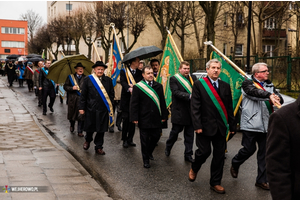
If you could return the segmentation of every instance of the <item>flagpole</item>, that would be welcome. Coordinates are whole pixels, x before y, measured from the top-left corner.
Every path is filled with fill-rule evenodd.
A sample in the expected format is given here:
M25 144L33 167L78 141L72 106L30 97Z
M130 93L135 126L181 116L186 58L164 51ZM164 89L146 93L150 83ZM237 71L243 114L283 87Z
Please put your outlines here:
M95 51L99 60L100 62L101 60L101 59L95 45L94 42L92 43Z
M171 42L172 42L176 52L177 52L180 62L184 61L183 60L183 59L180 52L179 51L175 42L174 41L170 32L168 29L168 27L166 27L166 29L168 33L169 37L170 35Z
M110 25L113 29L114 34L118 48L119 52L121 52L120 49L119 43L117 39L117 35L114 27L116 25L114 23L110 23ZM121 60L123 60L123 55L124 54L120 53Z
M206 45L209 45L222 57L236 70L246 78L249 78L245 75L247 74L242 70L234 63L226 56L213 45L211 41L207 41L203 43ZM281 108L281 105L276 104L274 105L278 108ZM255 81L254 84L257 87L259 87L257 83Z
M49 53L49 55L53 58L51 59L55 59L55 58L51 51L47 48L47 50Z
M62 50L61 53L63 56L64 58L65 56L65 55Z

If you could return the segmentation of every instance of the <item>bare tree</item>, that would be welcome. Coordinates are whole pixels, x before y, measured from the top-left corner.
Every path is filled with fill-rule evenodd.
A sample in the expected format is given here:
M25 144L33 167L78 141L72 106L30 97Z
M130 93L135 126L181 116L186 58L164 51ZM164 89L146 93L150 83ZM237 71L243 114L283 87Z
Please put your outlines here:
M148 8L149 8L150 12L151 15L156 25L160 31L161 33L162 38L161 43L161 47L164 48L167 37L167 33L166 28L167 26L171 33L172 34L175 30L177 25L176 21L177 22L181 16L179 15L178 14L176 8L179 6L177 5L181 2L171 1L146 1L145 3Z
M21 14L20 16L21 20L27 21L28 25L29 42L30 41L33 39L35 31L41 26L42 22L42 17L37 13L32 10L26 10L28 11L24 14Z
M68 18L69 26L69 33L70 39L74 41L75 46L76 54L79 54L79 47L80 41L82 34L82 30L84 27L84 10L81 8L77 9L79 10L74 10L72 13L72 15L69 20Z

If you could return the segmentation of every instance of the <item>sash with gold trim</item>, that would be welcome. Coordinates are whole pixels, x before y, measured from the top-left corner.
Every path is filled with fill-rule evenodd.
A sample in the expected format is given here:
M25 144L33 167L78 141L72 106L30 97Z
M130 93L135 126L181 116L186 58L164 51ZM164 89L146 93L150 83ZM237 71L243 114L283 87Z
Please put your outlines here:
M273 106L273 104L271 100L266 100L268 101L264 101L266 105L270 115L272 112L273 114L274 110L272 104ZM256 87L256 88L261 89L265 91L267 91L263 88L264 87L260 85L262 84L256 83L254 80L253 82Z
M79 96L81 95L81 90L73 74L70 74L69 77L70 81L72 85L73 86L77 86L78 88L78 90L76 91Z
M135 85L136 83L134 78L131 73L131 72L128 71L128 68L124 67L125 74L127 79L128 84L132 84Z
M229 135L228 132L229 134L228 116L227 111L223 102L216 90L215 90L213 86L207 77L206 77L199 79L199 80L208 94L211 99L219 112L224 123L227 128L226 135L226 139Z
M159 96L158 95L155 90L151 87L143 80L141 81L135 85L140 89L149 97L153 100L157 107L159 111L159 112L161 116L160 100Z
M100 95L107 108L109 115L109 127L113 125L114 123L114 118L113 107L110 99L108 95L106 90L97 76L94 73L88 76L92 82L96 89Z
M193 81L190 75L189 77L190 81L187 80L182 74L178 73L173 76L179 81L179 82L186 90L190 95L192 93L192 89Z

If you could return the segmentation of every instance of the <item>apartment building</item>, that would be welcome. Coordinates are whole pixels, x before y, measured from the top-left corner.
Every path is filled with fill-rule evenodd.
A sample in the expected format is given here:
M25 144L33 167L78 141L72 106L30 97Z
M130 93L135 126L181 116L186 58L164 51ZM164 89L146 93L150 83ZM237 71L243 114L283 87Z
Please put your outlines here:
M23 55L27 55L27 44L28 40L27 35L27 21L16 20L12 20L0 19L0 26L1 30L0 35L0 58L6 58L6 56L12 54Z

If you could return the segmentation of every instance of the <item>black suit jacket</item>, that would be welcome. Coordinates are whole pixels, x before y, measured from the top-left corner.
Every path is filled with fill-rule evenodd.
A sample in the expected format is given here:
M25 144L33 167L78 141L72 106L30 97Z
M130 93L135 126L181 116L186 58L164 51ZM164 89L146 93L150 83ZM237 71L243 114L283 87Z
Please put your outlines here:
M152 88L156 91L160 99L161 116L160 114L156 104L155 104L153 100L140 89L135 85L133 88L133 90L130 105L130 121L138 121L138 124L139 128L145 129L154 128L162 128L162 125L161 120L165 119L166 120L168 116L168 112L166 106L165 98L164 97L163 88L161 84L154 81L153 82Z
M217 132L219 128L222 135L226 137L226 127L216 107L207 93L201 82L198 79L194 84L192 92L191 105L191 113L193 125L195 130L202 129L202 135L209 136L214 136ZM230 85L223 81L219 79L219 95L223 102L228 114L228 120L230 131L234 132L236 130L236 126L233 113L232 99Z
M92 82L88 76L84 78L83 83L81 90L82 90L80 98L79 106L79 110L84 110L85 112L85 116L84 131L89 132L105 132L108 130L109 116L107 108L99 93ZM113 103L114 97L114 89L111 78L108 77L104 75L102 77L102 84L104 87L109 97L111 102Z
M129 112L129 106L131 97L131 93L129 92L128 91L129 87L125 73L125 71L123 70L121 70L120 75L120 81L122 86L121 97L121 101L120 106L122 111L125 112ZM136 73L133 76L133 77L137 83L143 79L142 74L142 72L140 70L136 69ZM130 69L127 68L130 74L131 73Z
M172 96L171 117L171 122L175 124L184 125L192 125L191 113L190 104L190 95L177 79L176 77L172 76L170 79L170 88L172 92ZM192 75L191 76L194 82L197 80L196 76Z
M266 167L267 175L270 186L270 190L273 200L300 200L300 161L299 157L300 153L300 105L300 95L296 101L297 102L292 103L281 108L272 114L270 115L267 135L266 156Z

